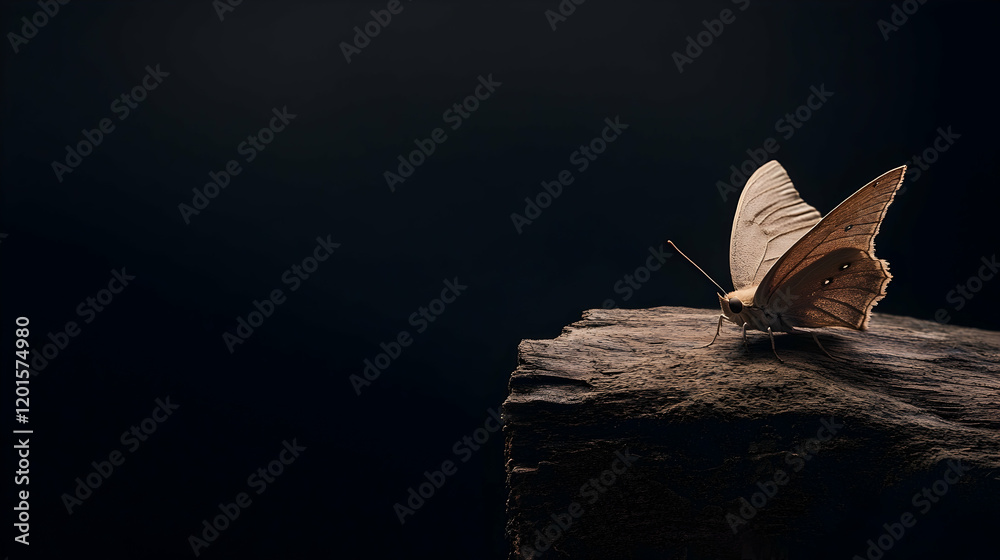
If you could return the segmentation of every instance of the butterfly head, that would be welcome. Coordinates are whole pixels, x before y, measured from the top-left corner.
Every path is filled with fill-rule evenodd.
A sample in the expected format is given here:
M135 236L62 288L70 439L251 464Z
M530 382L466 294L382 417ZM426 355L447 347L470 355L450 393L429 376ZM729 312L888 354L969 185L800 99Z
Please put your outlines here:
M739 325L745 322L745 318L740 315L752 306L753 296L753 289L743 289L728 293L724 296L719 295L720 304L723 314L731 321Z
M730 310L734 313L738 314L742 311L743 307L742 301L735 297L728 298L728 303Z

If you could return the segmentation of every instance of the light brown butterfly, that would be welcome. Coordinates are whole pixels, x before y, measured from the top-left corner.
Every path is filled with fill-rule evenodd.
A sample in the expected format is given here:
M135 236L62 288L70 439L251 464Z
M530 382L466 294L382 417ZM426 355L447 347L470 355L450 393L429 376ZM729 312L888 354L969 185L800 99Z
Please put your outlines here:
M722 312L712 344L718 337L723 318L742 327L744 342L748 349L746 334L748 328L768 332L775 355L774 332L797 333L796 328L837 327L866 330L873 308L886 294L886 288L891 278L887 262L874 256L874 239L887 210L903 180L906 165L886 172L857 191L823 218L817 210L802 200L783 167L777 161L770 161L759 168L748 180L739 200L731 235L730 262L734 291L728 293L710 278L720 290L719 299ZM709 276L669 240L670 245L704 274ZM823 351L831 357L812 331L812 337Z

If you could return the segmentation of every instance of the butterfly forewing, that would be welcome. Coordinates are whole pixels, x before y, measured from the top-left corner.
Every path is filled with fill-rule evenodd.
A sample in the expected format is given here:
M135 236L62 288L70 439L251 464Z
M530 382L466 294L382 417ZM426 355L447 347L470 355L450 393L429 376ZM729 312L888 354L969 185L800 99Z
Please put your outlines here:
M821 219L820 213L802 200L783 167L777 161L770 161L761 166L749 179L740 197L731 233L730 266L734 286L737 290L757 284L761 281L775 262L800 238Z
M866 328L871 309L885 294L885 288L891 278L887 263L874 256L874 240L886 211L902 181L906 169L903 165L884 174L860 189L832 211L795 243L774 265L761 282L754 296L754 306L766 308L782 307L782 316L794 327L843 326L858 329Z

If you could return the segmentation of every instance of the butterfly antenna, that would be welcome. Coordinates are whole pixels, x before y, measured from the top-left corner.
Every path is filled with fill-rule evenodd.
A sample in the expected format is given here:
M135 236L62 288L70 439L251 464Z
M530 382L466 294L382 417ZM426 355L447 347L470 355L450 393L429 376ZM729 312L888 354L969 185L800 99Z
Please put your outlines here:
M720 291L720 297L724 297L726 291L716 282L710 276L688 257L681 251L676 246L671 240L667 240L667 243L672 247L683 257L694 266L714 284Z

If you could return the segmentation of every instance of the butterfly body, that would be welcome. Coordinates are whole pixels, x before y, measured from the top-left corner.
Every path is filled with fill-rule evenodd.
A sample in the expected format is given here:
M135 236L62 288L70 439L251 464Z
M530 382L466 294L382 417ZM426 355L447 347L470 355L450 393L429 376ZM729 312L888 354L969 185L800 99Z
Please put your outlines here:
M769 329L773 332L794 332L794 327L783 320L781 313L765 308L754 307L752 304L755 287L751 287L731 292L725 296L720 298L720 305L724 318L738 326L765 332ZM740 311L735 313L731 304L732 297L740 300Z

